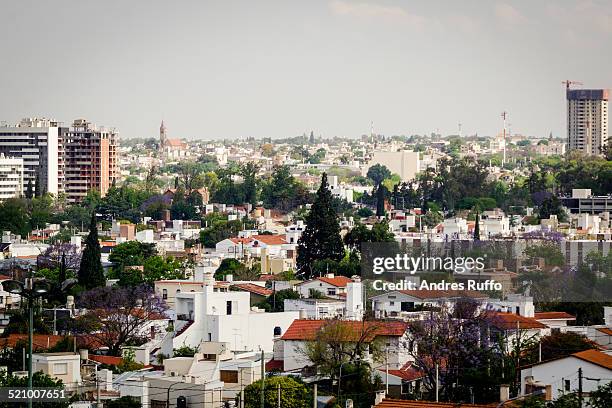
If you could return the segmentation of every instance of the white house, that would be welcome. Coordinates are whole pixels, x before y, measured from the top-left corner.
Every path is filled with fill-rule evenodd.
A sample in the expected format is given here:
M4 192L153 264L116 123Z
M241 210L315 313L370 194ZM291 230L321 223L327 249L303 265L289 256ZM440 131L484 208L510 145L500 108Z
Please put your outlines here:
M187 292L181 292L175 295L175 304L174 309L177 315L183 319L188 321L173 340L173 347L177 348L183 345L194 347L204 341L229 343L233 351L254 351L259 350L272 351L274 334L284 333L293 321L299 317L299 312L293 311L289 312L267 313L260 309L250 306L250 292L236 291L215 291L215 282L210 273L206 275L201 291Z
M362 283L358 277L354 277L353 280L346 285L346 295L338 299L322 298L324 299L311 298L289 299L284 299L284 311L296 311L305 313L307 318L314 319L324 319L337 318L349 320L361 320L364 314L363 291L363 287Z
M551 396L555 400L566 393L577 392L579 383L578 371L581 367L583 379L582 388L584 394L596 390L599 385L606 384L612 376L612 355L592 349L583 351L564 357L532 365L521 370L521 392L525 394L550 386Z
M365 343L369 343L379 338L385 346L387 351L382 361L370 361L376 366L382 364L387 357L389 368L398 369L402 367L408 362L413 360L411 353L415 350L416 344L412 340L407 323L398 321L369 321L365 322L359 321L333 320L308 320L300 319L294 321L281 338L275 343L274 360L282 360L284 372L294 372L312 364L304 354L306 343L315 340L319 332L325 328L328 324L332 325L337 324L342 325L343 331L350 337L347 341L357 342L361 340ZM370 360L370 355L364 357Z
M336 276L332 273L329 273L324 276L311 279L297 285L296 289L302 297L310 297L311 291L319 291L322 295L333 298L341 298L347 295L347 285L354 281L350 278L343 276Z
M32 355L33 372L41 371L45 374L57 379L61 380L68 390L76 390L81 383L80 362L80 354L71 352L57 352L53 353L36 353Z

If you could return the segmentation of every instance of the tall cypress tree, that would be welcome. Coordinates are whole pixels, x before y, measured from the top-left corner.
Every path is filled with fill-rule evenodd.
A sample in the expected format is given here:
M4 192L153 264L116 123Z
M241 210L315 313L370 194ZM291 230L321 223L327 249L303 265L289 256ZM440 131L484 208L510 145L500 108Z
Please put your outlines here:
M480 239L480 231L479 218L479 213L477 210L476 214L476 218L474 232L474 239L475 241L479 241Z
M384 217L385 215L385 190L386 188L381 182L378 186L376 197L377 197L376 204L376 216L379 217Z
M318 260L331 259L329 260L340 261L344 255L344 248L340 234L340 228L337 215L332 203L332 196L329 187L326 173L323 173L321 184L317 192L316 198L306 219L306 227L298 243L297 270L307 278L311 277L313 263Z
M25 196L28 199L32 199L34 195L34 191L33 187L32 180L33 179L29 178L26 189Z
M78 284L86 288L89 289L105 285L106 280L101 262L101 250L98 238L98 233L95 212L92 215L91 222L89 228L89 233L86 239L86 245L82 255L80 266L78 273Z

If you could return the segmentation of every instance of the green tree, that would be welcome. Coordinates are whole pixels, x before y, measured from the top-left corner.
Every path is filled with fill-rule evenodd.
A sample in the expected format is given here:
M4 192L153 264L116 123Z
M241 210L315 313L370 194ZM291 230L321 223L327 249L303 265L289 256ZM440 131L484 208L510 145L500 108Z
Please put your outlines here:
M61 380L58 380L40 371L33 373L32 382L34 387L45 387L63 389L64 386ZM28 387L28 377L16 377L3 370L0 374L0 386L13 388L18 387ZM65 408L69 406L67 398L65 401L51 402L33 402L32 406L35 408ZM12 408L21 404L10 402L0 402L0 408Z
M298 271L308 278L311 276L311 267L314 261L322 259L328 259L339 261L344 257L344 248L340 234L340 228L336 212L333 207L332 202L332 196L328 185L326 173L323 173L321 184L316 194L316 198L306 219L306 227L298 243L298 248L297 265Z
M101 251L100 244L98 240L98 234L96 216L93 212L89 228L89 233L85 242L85 248L82 255L80 266L78 273L78 283L83 287L90 289L105 285L106 280L101 262Z
M612 407L612 381L604 385L599 386L596 390L590 393L589 406L593 408L607 408Z
M23 199L12 198L6 200L2 203L0 203L0 229L6 231L10 231L25 237L31 230L26 203Z
M300 297L299 293L291 289L285 289L273 292L266 300L256 305L268 312L280 312L284 311L284 299L299 299Z
M265 408L277 408L278 387L280 386L281 392L281 407L286 408L308 408L312 406L312 394L308 388L302 381L297 378L288 376L273 376L264 379L264 394ZM244 408L261 408L262 380L258 380L244 388Z
M549 335L542 337L539 342L534 344L530 349L524 350L532 362L537 362L539 359L539 354L541 349L541 357L543 361L565 356L578 352L594 348L597 348L595 344L583 335L572 332L554 332Z
M128 396L124 396L117 399L111 400L106 401L105 406L108 408L139 408L143 406L139 401L132 397Z
M257 165L253 162L249 162L241 168L241 173L244 179L242 186L244 193L244 202L252 204L253 206L257 204L257 186L256 179L257 173L259 169Z
M479 241L480 239L480 216L478 211L476 211L475 220L474 237L473 237L475 241Z
M391 172L386 166L379 164L375 164L369 168L366 175L373 182L375 186L379 186L384 180L391 177Z

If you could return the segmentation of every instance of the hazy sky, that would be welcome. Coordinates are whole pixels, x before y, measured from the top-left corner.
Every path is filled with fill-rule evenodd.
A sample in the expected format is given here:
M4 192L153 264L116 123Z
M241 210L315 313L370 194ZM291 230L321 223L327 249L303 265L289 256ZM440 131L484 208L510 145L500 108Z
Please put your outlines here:
M612 87L612 1L404 1L305 0L301 1L128 1L0 0L0 119L12 123L26 116L47 116L68 122L82 116L96 123L116 127L123 137L157 137L160 120L165 119L171 137L205 138L280 137L297 135L312 130L325 136L358 136L369 131L371 119L378 134L424 134L438 129L444 134L457 132L457 122L463 123L464 134L495 134L501 127L500 111L508 111L512 132L540 135L565 135L563 79L582 80L587 88Z

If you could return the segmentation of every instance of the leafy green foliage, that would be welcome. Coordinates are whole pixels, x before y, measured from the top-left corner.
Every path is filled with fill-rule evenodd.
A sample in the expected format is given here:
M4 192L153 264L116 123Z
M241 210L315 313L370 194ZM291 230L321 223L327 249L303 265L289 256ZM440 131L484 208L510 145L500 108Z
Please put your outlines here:
M327 181L327 177L324 172L322 179L315 201L312 206L306 220L306 227L298 243L297 269L307 278L312 275L312 265L316 260L325 259L340 261L344 255L344 249L340 233L340 228L336 212L332 205L332 198Z
M52 377L41 372L37 372L33 374L32 381L34 387L45 387L63 389L64 386L61 380L57 380ZM5 370L0 373L0 387L28 387L28 377L18 378L6 372ZM65 408L69 406L69 401L64 402L33 402L32 406L35 408ZM16 406L16 403L5 402L0 403L0 408L11 408Z
M291 174L288 166L279 166L274 169L271 178L262 184L261 198L266 208L271 208L278 209L282 211L288 211L294 209L300 205L310 202L309 194L305 187L294 178Z
M281 406L284 408L310 408L312 405L312 394L306 385L298 379L294 377L282 376L267 377L264 381L264 390L265 408L277 408L277 390L280 385L281 391ZM261 408L261 394L262 380L259 380L247 386L244 390L245 399L244 404L245 408Z
M106 280L101 262L101 251L100 244L98 240L98 235L96 217L94 212L92 215L88 235L85 242L85 248L82 255L80 266L78 273L78 284L86 288L89 289L105 285Z
M267 312L280 312L284 311L284 299L299 299L300 297L299 293L291 289L286 289L282 290L276 291L266 298L266 300L256 305L263 309Z

